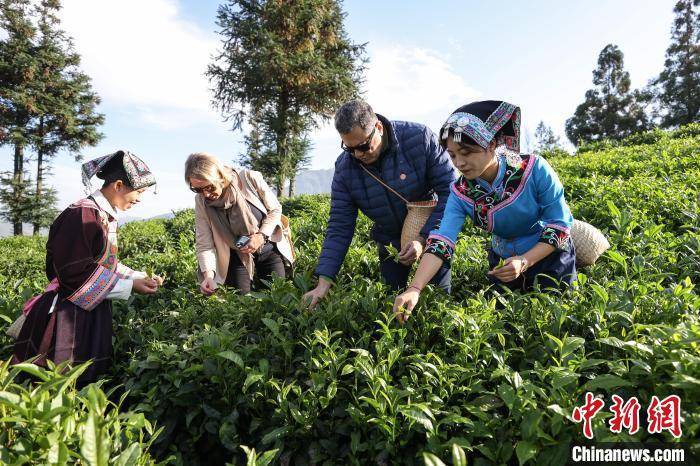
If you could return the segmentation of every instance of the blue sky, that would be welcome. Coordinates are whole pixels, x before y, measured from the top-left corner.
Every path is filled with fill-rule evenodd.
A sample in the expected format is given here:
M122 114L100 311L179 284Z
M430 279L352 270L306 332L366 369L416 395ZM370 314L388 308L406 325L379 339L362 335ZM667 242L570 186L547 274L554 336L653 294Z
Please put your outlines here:
M377 112L388 117L423 122L435 130L453 109L476 99L504 99L521 106L525 131L531 133L541 119L563 138L564 123L589 89L598 54L607 43L619 45L625 56L625 64L635 87L642 86L661 71L672 25L674 1L658 0L486 2L466 1L398 1L379 2L356 0L344 2L347 31L354 42L367 43L369 62L364 95ZM64 29L73 37L85 71L92 76L94 88L104 98L100 110L106 115L105 138L97 147L83 151L87 159L125 148L141 156L152 166L159 180L159 195L149 196L128 215L146 217L193 205L193 199L182 178L184 159L193 151L209 151L230 162L241 150L242 133L233 133L209 105L208 83L203 73L220 43L214 23L219 0L66 0L62 14ZM52 183L58 190L61 209L81 195L79 165L65 153L56 159ZM331 168L338 154L339 139L330 124L313 132L313 168ZM0 169L11 169L11 150L0 149Z

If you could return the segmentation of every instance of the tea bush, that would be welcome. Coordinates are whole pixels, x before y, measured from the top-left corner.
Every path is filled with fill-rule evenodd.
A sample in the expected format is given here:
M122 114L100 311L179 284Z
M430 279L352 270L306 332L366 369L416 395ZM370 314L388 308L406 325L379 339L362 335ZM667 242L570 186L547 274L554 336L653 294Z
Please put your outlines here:
M369 239L370 222L360 215L356 234L336 285L314 313L301 309L300 296L315 284L312 273L320 250L329 210L328 196L302 196L284 201L284 211L291 219L298 259L293 279L272 281L270 289L240 296L226 289L209 298L199 295L195 279L193 211L179 211L173 219L129 224L120 230L121 259L134 268L151 268L168 276L165 288L152 298L136 296L115 305L115 364L106 387L122 385L126 394L120 409L130 417L139 414L162 430L148 450L157 458L181 465L236 464L459 464L467 456L472 464L565 464L569 456L568 442L582 441L581 425L572 422L572 413L588 390L605 396L606 408L594 420L594 435L598 441L674 441L670 434L612 434L607 427L611 395L636 396L645 409L652 396L678 395L682 398L683 441L700 436L700 297L696 288L700 277L700 221L697 198L700 187L700 143L692 127L633 145L621 145L550 160L562 179L575 216L603 229L613 247L594 266L581 270L578 283L563 295L504 293L491 289L485 277L487 236L470 227L460 236L453 264L453 296L428 289L406 327L396 325L390 308L394 297L380 282L375 246ZM0 286L10 291L1 304L0 315L11 321L26 294L43 287L43 242L37 239L0 240ZM9 340L3 337L3 357L9 356ZM36 455L45 454L39 444Z
M116 404L107 399L112 393L106 393L95 383L80 392L75 389L75 381L89 363L65 371L50 365L48 371L29 363L10 366L8 360L0 364L0 447L0 465L70 464L107 465L107 464L140 466L157 464L147 452L151 442L158 434L143 414L130 412L120 413L119 407L125 396ZM17 382L18 377L28 374L35 377L39 382L29 386Z

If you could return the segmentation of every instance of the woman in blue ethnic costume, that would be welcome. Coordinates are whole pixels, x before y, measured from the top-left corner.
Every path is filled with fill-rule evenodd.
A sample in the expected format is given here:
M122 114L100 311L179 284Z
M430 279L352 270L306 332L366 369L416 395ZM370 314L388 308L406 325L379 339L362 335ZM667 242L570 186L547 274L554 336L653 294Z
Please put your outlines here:
M453 112L441 129L439 137L461 175L452 186L440 227L430 233L422 259L411 284L404 293L396 298L394 309L400 322L404 322L417 302L422 289L444 262L450 262L454 253L455 243L466 218L470 218L474 225L493 234L488 257L490 269L487 276L493 283L500 284L514 290L531 290L537 282L542 289L556 289L567 286L576 276L574 247L569 233L574 220L565 199L563 187L556 174L546 160L536 155L519 155L520 109L512 104L500 101L481 101L462 106ZM497 267L502 258L505 265Z
M50 282L45 292L29 301L24 308L25 320L15 344L13 362L18 363L34 358L35 364L44 365L47 358L57 364L66 361L76 365L92 359L92 363L79 379L80 386L92 382L110 369L112 354L112 299L126 299L134 292L142 294L153 294L163 281L158 277L148 278L145 273L132 270L117 260L117 210L125 210L137 203L145 189L155 184L155 179L144 162L129 152L119 151L86 163L82 167L83 182L90 191L90 179L94 175L104 180L104 185L89 196L71 205L58 216L51 226L46 247L46 274Z

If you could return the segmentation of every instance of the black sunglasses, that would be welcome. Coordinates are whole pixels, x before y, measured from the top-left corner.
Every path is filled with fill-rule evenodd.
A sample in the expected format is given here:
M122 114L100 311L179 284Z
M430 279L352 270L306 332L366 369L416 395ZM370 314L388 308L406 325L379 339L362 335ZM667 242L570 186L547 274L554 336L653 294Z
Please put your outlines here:
M362 152L368 152L371 147L371 142L373 137L376 130L376 125L365 142L356 146L352 147L346 146L344 142L341 141L341 149L350 153L353 154L357 151Z
M192 185L189 186L190 190L195 193L200 194L204 192L209 193L214 192L217 188L213 185L211 184L206 186L197 188L192 186Z

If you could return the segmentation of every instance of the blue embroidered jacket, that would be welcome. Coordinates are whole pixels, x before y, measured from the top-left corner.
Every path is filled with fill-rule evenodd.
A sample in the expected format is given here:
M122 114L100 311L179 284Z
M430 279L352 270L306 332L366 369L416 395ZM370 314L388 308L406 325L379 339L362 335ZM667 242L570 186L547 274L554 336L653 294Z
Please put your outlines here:
M451 260L458 235L467 216L478 227L492 233L492 248L496 254L504 258L523 254L540 242L552 245L559 249L567 249L569 245L569 236L573 218L565 199L563 187L558 177L546 160L535 155L522 155L520 166L516 168L508 165L504 156L499 156L499 171L492 185L481 179L467 180L463 176L453 183L440 226L430 233L425 252L433 254L447 261Z

